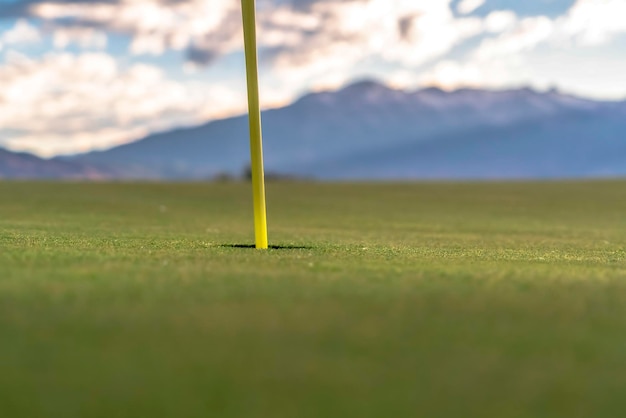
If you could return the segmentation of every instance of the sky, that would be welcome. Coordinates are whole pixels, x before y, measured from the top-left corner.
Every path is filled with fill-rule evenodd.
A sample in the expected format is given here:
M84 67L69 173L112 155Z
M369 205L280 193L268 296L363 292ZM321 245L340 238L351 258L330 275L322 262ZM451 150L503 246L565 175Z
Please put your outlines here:
M245 112L246 100L240 0L0 0L0 147L29 152L46 157L108 148L144 137L152 132L193 125ZM531 87L540 90L555 88L570 94L604 100L626 100L626 0L257 0L262 104L266 108L284 106L306 92L337 88L363 78L375 78L395 88L412 89L435 86L448 90L465 87L496 89Z

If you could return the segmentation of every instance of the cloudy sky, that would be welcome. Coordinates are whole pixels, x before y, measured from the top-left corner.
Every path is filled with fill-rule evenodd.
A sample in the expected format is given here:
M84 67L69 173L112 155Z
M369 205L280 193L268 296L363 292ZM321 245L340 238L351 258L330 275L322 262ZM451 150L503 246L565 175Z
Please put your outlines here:
M137 139L151 132L240 113L245 110L245 85L239 0L0 0L0 146L48 156L108 147ZM568 93L608 100L626 100L626 0L257 0L261 57L262 96L265 108L286 104L307 90L332 89L359 78L377 78L395 87L416 88L435 85L449 90L460 87L503 88L530 86L539 89L558 88Z

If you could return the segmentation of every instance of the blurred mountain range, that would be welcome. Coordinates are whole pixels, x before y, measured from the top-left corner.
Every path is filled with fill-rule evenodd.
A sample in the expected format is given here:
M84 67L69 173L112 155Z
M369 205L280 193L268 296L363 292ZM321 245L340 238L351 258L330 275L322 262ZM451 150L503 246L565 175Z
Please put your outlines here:
M323 179L495 179L612 177L626 176L626 102L601 102L569 96L556 91L540 92L529 89L494 91L467 89L448 92L433 88L411 91L395 90L374 81L362 81L339 90L308 94L289 106L263 112L266 171L290 176ZM204 179L227 174L239 175L247 164L249 157L247 116L240 116L211 122L201 126L158 133L133 143L107 150L52 160L58 164L67 163L93 168L114 177L169 179Z
M15 179L76 179L99 180L113 178L117 175L104 168L79 162L56 160L45 160L30 154L10 152L0 148L0 179L4 178Z

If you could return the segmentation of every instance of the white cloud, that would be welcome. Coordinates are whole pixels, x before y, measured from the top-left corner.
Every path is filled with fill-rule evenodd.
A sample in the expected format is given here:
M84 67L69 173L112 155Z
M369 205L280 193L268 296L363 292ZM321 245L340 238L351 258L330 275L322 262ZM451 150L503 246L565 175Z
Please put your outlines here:
M519 19L506 12L494 12L485 19L486 31L498 34L486 39L464 59L456 61L446 60L437 64L419 77L420 85L435 85L450 89L468 86L477 87L499 87L527 85L542 88L557 85L568 91L589 96L619 98L626 94L626 85L620 77L616 77L616 60L604 57L602 66L584 57L595 47L607 44L617 36L626 32L626 0L578 0L566 14L553 20L543 15ZM539 47L559 54L558 60L536 52ZM604 74L612 82L608 83L602 80Z
M480 18L455 18L450 7L450 0L360 0L332 1L310 1L309 7L298 7L287 4L261 2L258 11L260 47L274 49L277 67L302 67L308 65L317 66L321 57L329 63L340 59L352 63L369 56L380 56L389 61L417 65L446 53L458 43L481 32L483 28ZM69 18L74 23L129 35L132 39L130 49L133 54L160 54L169 49L191 49L190 57L201 63L209 63L221 55L241 50L241 29L240 2L236 0L183 0L175 2L161 2L153 0L121 0L116 4L96 3L61 4L52 2L33 5L30 11L37 17L60 25ZM334 68L335 64L329 64L328 69Z
M237 31L232 31L226 23L233 20L233 16L238 16L238 2L231 0L184 0L173 2L163 2L151 0L121 0L117 3L56 3L52 2L35 4L30 7L30 11L33 16L46 20L62 27L64 20L72 20L73 26L80 25L84 27L104 28L108 31L129 35L133 38L131 52L138 54L150 54L159 55L167 49L183 49L194 43L206 42L206 38L212 38L215 42L214 47L224 51L239 39Z
M482 43L476 55L483 58L501 56L530 51L541 45L547 45L556 48L565 44L569 44L579 47L588 47L601 45L609 42L619 35L626 33L626 0L578 0L565 15L553 20L545 16L530 17L518 21L509 16L491 14L486 21L490 31L498 32L505 30L499 37L487 39ZM494 30L499 25L501 30Z
M102 49L106 48L108 41L106 34L102 31L91 28L83 27L62 27L53 29L53 43L56 48L64 49L70 45L77 45L84 49Z
M320 2L313 5L310 11L294 9L285 7L262 16L261 22L260 41L262 45L275 48L273 71L279 73L282 78L317 86L333 86L343 84L360 62L370 59L378 59L392 64L413 67L445 55L456 45L484 30L480 18L455 18L451 10L449 1L411 0L377 0L359 1L355 0L342 2Z
M19 19L12 28L0 35L0 45L12 45L36 43L41 40L41 35L39 30L34 26L25 21L27 20Z
M475 55L482 59L493 57L504 56L531 50L541 43L550 40L555 32L555 22L544 16L525 18L517 23L518 24L498 37L485 40L480 46Z
M578 0L566 16L556 21L559 28L559 35L561 39L566 38L573 38L578 45L589 46L593 46L603 44L609 42L616 36L620 34L626 33L626 0Z
M313 77L329 77L327 72L341 72L346 75L345 69L373 56L394 64L415 67L442 57L454 47L469 38L486 32L502 35L486 41L481 47L481 54L496 55L531 50L540 44L573 41L581 45L595 45L607 42L618 34L626 32L626 0L578 0L566 15L555 20L542 16L520 19L511 11L495 11L483 19L476 17L455 17L451 9L451 0L312 0L304 2L260 0L258 9L259 41L262 48L273 51L271 60L278 71L300 72L302 79ZM72 20L72 27L98 28L131 36L130 51L134 54L160 55L168 49L187 50L188 58L200 65L210 64L222 55L241 50L240 5L239 0L186 0L168 1L146 0L119 0L114 3L56 3L52 1L32 5L30 11L34 16L62 27L65 21ZM70 37L67 32L60 32L55 41L59 46L72 41L102 47L104 38L93 34ZM486 0L463 0L456 6L460 14L469 14L484 4Z
M496 11L491 13L486 17L484 22L486 30L491 33L500 33L512 29L516 25L518 20L517 16L514 12L510 11Z
M469 14L471 13L480 7L485 4L485 0L463 0L458 4L457 9L457 11L461 14Z
M42 155L74 152L124 143L156 130L167 129L173 126L198 123L212 117L220 117L244 111L245 98L240 92L215 85L179 82L169 79L156 67L140 64L123 69L114 58L104 53L88 53L77 55L66 53L49 54L36 61L13 51L8 51L5 65L0 65L0 125L4 129L16 133L8 144L13 149L30 150Z

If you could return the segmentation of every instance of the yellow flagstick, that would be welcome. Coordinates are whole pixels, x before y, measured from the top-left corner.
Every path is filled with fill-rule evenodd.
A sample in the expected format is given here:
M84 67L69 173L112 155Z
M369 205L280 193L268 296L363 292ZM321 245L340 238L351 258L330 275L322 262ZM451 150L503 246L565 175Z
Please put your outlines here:
M247 76L250 134L251 168L253 192L255 231L256 249L268 249L266 209L264 176L261 121L259 97L258 65L257 50L255 0L242 0L242 8Z

